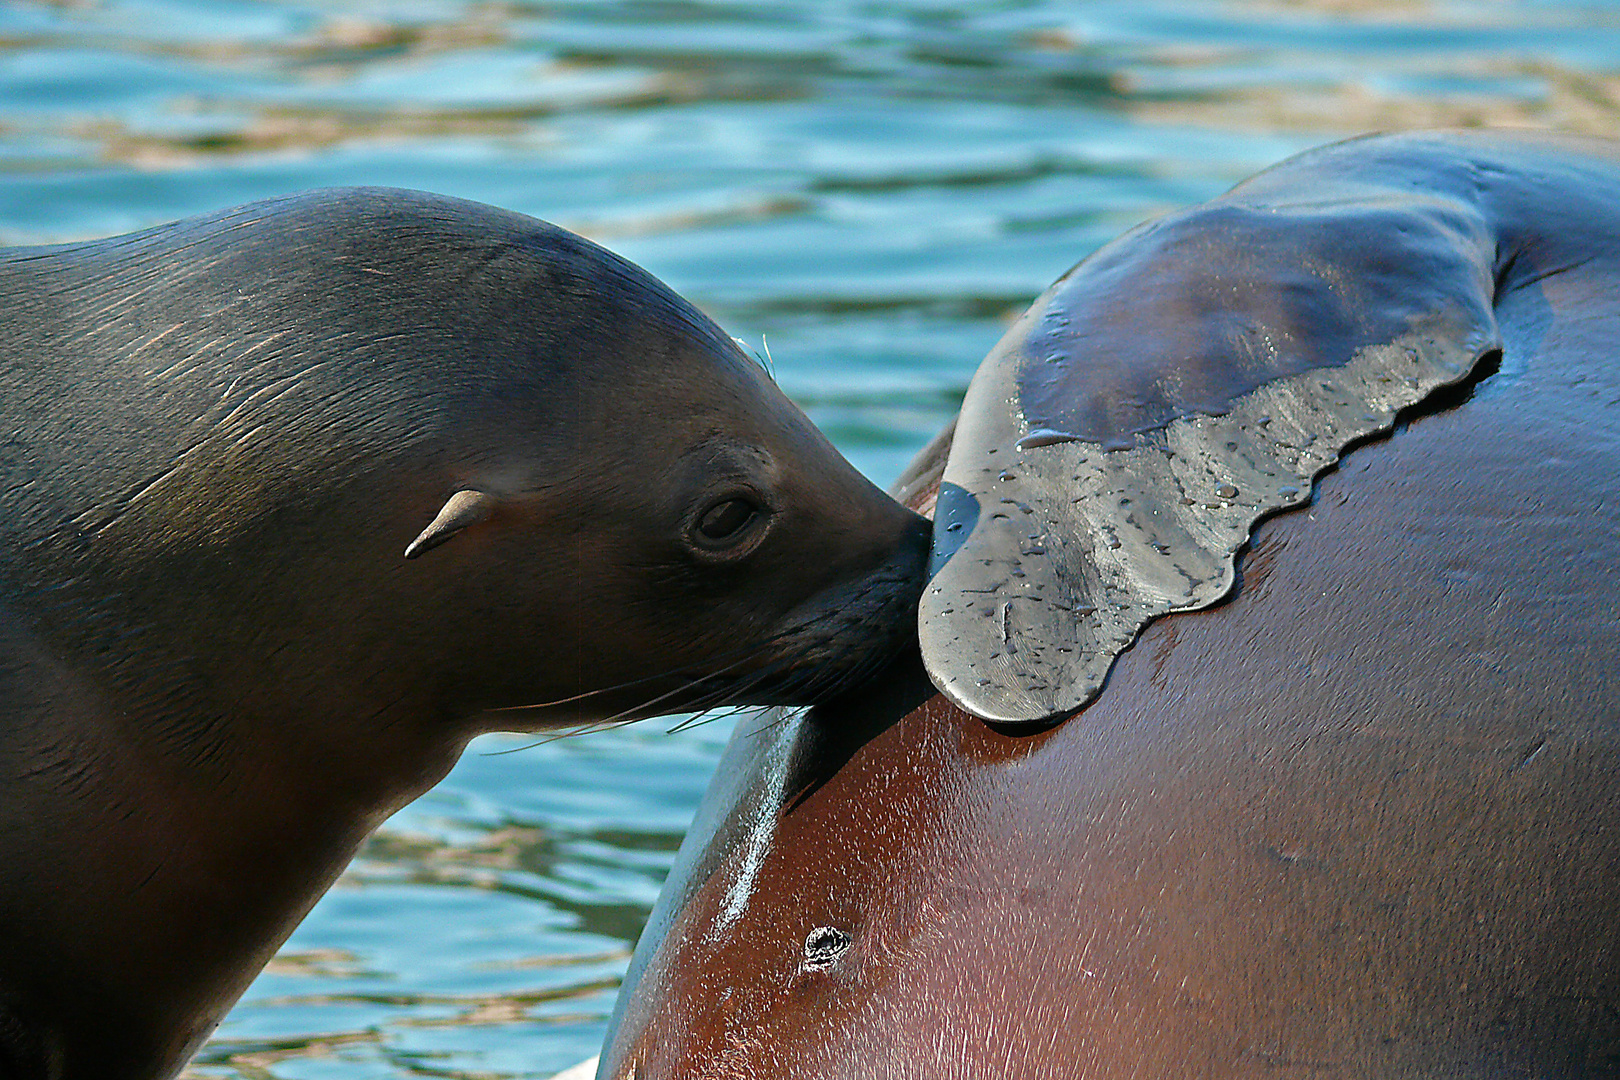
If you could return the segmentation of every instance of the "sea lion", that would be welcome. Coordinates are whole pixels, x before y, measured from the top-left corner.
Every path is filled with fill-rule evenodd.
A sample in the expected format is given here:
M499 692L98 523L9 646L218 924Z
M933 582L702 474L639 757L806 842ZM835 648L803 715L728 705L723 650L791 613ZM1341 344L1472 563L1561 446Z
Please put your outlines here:
M9 1080L148 1080L174 1074L379 821L439 779L478 731L553 728L743 702L812 700L878 665L911 635L928 525L861 478L726 334L644 271L570 233L515 213L422 193L362 188L280 198L103 241L0 252L0 419L5 431L0 520L7 556L0 581L0 1075Z
M1387 263L1383 272L1418 277L1393 302L1430 294L1433 283L1488 290L1457 296L1458 309L1486 313L1499 351L1481 357L1459 385L1403 412L1390 438L1352 446L1299 511L1273 515L1255 530L1229 603L1148 623L1089 706L1059 725L979 721L935 689L917 653L839 702L740 724L634 959L598 1076L608 1080L872 1080L1338 1077L1347 1080L1477 1080L1620 1075L1620 624L1620 220L1620 152L1612 145L1497 133L1382 136L1326 148L1275 168L1247 189L1328 215L1348 188L1360 208L1380 189L1390 211L1464 203L1491 227L1491 275L1433 275L1434 262ZM1242 264L1245 286L1220 296L1153 294L1196 278L1184 262L1230 239L1218 232L1204 245L1156 248L1134 266L1145 326L1100 322L1107 362L1066 364L1070 413L1154 400L1114 389L1133 381L1173 397L1206 375L1207 350L1165 355L1132 347L1179 338L1166 313L1241 329L1256 297L1322 312L1369 282L1338 279L1324 298L1283 243ZM928 507L955 451L941 442L898 484L914 507ZM970 411L1015 408L1017 398L969 397L956 432L999 421ZM1398 252L1416 232L1362 239ZM1263 368L1238 397L1283 377ZM1217 388L1241 385L1241 368L1212 376Z

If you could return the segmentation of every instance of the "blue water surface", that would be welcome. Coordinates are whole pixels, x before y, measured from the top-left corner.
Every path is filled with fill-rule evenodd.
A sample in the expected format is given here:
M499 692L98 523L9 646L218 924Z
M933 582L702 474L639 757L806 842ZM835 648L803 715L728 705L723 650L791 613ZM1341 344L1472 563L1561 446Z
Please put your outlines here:
M0 6L0 242L32 243L107 234L287 191L337 184L409 185L500 204L565 224L649 267L770 361L783 387L863 470L883 484L954 414L973 368L1019 310L1074 261L1143 217L1204 198L1297 149L1367 129L1499 123L1620 134L1620 8L1556 0L1147 0L938 2L934 0L550 0L544 3L449 0L12 2ZM597 1051L625 962L730 728L723 720L669 734L661 722L553 742L498 735L479 740L445 783L391 820L255 984L187 1075L251 1080L544 1077Z

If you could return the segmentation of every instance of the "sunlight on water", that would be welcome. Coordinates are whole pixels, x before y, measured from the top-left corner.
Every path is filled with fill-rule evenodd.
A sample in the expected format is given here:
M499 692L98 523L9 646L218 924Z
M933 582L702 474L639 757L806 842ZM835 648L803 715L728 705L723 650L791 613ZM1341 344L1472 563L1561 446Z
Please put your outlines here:
M0 6L0 242L25 243L106 234L290 190L335 184L409 185L492 202L566 224L651 268L771 362L783 386L866 472L884 484L955 411L972 370L1015 313L1080 256L1148 215L1204 198L1294 150L1363 129L1504 122L1600 133L1620 131L1620 10L1601 3L1325 0L938 3L931 0L787 2L349 0L341 3L111 1ZM667 736L659 723L531 746L511 736L481 739L446 783L387 824L222 1027L189 1075L244 1080L543 1077L596 1051L625 962L730 728L722 721Z

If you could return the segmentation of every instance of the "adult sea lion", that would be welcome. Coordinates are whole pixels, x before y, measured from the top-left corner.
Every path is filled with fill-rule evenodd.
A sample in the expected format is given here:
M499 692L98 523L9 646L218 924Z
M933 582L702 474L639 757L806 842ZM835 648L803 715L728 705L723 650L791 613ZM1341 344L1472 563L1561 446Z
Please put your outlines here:
M0 608L0 1078L145 1080L175 1073L377 823L444 775L472 734L491 729L536 730L732 703L813 700L879 664L910 635L928 525L866 482L719 328L643 271L578 237L527 217L458 200L394 190L335 190L273 200L103 241L0 252L0 424L4 425Z
M1127 277L1055 299L1062 309L1098 311L1100 296L1137 297L1143 324L1097 318L1052 367L1067 370L1049 401L1077 437L1155 409L1158 421L1106 453L1139 453L1157 431L1290 378L1287 338L1274 354L1247 354L1250 327L1337 328L1354 355L1403 337L1414 323L1388 317L1454 289L1455 326L1483 327L1460 385L1402 413L1390 439L1351 447L1341 467L1317 479L1308 510L1269 517L1253 535L1230 603L1148 622L1089 707L1060 724L982 723L935 690L915 653L858 693L798 716L740 724L636 955L598 1076L615 1080L911 1080L1322 1077L1369 1080L1620 1076L1620 535L1620 156L1612 144L1501 134L1372 137L1305 154L1238 188L1259 228L1283 225L1224 265L1199 260L1242 244L1243 216L1217 199L1198 243L1197 210L1167 220L1187 244L1148 228L1103 253ZM1075 443L1030 444L995 502L975 493L981 518L1039 520L1073 472L1043 471L1039 453ZM1387 226L1342 249L1368 261L1362 276L1333 272L1319 239L1381 205ZM1016 441L1018 397L970 394L956 432L996 427ZM958 448L941 443L900 484L912 504L927 507ZM1068 561L1027 557L1015 568L1056 591ZM1237 429L1230 468L1252 466L1254 441ZM1147 484L1118 495L1163 507L1163 489ZM1015 355L1032 331L1026 321L991 356ZM1306 371L1353 360L1306 350ZM1356 312L1344 299L1382 296L1385 310ZM1198 270L1235 269L1213 293ZM1382 344L1351 330L1381 325L1394 331ZM979 557L1012 564L992 543Z

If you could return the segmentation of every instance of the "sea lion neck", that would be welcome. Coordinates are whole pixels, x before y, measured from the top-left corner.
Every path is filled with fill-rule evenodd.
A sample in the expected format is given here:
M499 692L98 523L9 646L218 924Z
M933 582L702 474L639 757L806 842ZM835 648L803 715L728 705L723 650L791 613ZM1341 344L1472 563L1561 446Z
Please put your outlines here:
M48 1054L60 1056L66 1075L152 1080L152 1063L178 1062L194 1050L384 816L441 777L462 747L453 738L431 740L399 730L395 739L346 740L321 732L321 721L344 731L344 717L287 715L280 725L248 708L229 715L178 709L187 687L147 688L176 702L173 725L136 723L148 700L128 704L131 687L64 659L23 628L25 620L8 610L0 620L7 663L1 687L9 702L0 749L0 831L28 842L5 845L8 873L0 876L0 902L8 932L0 937L0 997L28 1003L19 1015ZM129 996L120 989L127 972L140 972L143 993ZM50 882L50 904L39 904L29 893L34 881ZM78 852L71 862L53 853Z

